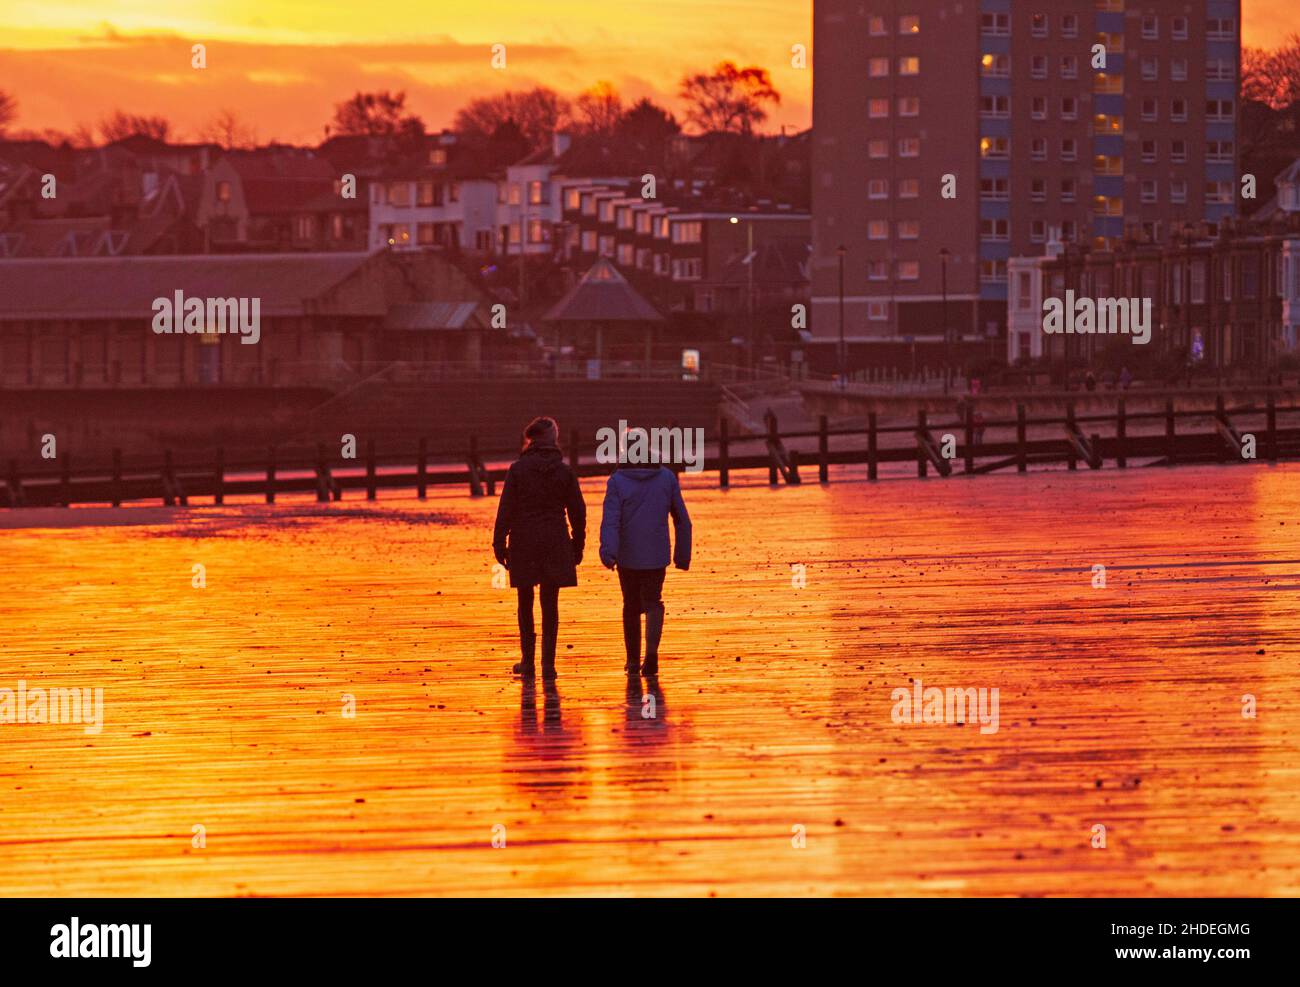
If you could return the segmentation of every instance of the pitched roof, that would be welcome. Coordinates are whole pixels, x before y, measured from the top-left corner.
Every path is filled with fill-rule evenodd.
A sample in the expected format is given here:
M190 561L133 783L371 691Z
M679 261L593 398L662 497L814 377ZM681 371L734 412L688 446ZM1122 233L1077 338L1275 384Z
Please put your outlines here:
M663 321L663 316L633 288L611 262L604 258L599 258L570 291L546 312L541 321L550 322L565 321L574 322L654 322Z
M258 297L263 315L306 315L312 303L367 263L375 255L363 253L332 253L324 254L283 254L0 259L0 321L49 318L152 318L154 300L182 290L187 297ZM350 314L383 315L386 310L380 297L350 306Z

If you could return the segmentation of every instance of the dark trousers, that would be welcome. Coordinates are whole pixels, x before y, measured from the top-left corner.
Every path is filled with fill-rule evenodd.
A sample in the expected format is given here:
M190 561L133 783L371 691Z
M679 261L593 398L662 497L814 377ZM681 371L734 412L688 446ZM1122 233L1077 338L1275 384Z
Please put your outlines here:
M629 662L640 661L641 614L646 613L646 662L657 661L657 654L662 630L664 609L661 597L666 568L644 570L630 569L618 566L618 574L623 601L623 623L626 651Z
M558 586L543 583L538 586L542 615L542 661L544 666L553 666L555 657L558 634ZM535 653L536 637L533 613L533 586L518 586L517 590L518 602L518 622L520 634L522 660L527 665L532 665Z

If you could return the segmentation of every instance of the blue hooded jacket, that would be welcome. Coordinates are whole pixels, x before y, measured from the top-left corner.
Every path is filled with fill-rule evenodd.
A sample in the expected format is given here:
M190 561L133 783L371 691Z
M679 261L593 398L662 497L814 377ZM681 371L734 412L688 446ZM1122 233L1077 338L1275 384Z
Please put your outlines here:
M600 535L600 558L606 565L613 563L624 569L656 569L668 567L670 559L668 517L673 517L677 548L671 555L671 561L681 569L688 569L691 556L691 522L682 497L677 476L669 469L661 466L646 468L619 468L611 475L607 484Z

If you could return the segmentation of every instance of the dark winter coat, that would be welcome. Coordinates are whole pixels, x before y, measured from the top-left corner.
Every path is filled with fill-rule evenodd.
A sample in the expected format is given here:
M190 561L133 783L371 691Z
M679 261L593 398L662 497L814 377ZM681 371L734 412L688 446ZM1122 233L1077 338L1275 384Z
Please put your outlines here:
M577 479L556 446L529 447L508 470L499 504L493 539L495 558L509 569L511 587L528 586L544 583L559 586L577 585L576 566L581 560L585 542L586 510Z
M680 569L689 569L692 549L692 524L683 500L677 476L664 466L646 468L622 466L609 477L604 501L599 550L602 562L628 569L664 569L670 561L668 518L672 518L676 536L675 550L671 552L671 560Z

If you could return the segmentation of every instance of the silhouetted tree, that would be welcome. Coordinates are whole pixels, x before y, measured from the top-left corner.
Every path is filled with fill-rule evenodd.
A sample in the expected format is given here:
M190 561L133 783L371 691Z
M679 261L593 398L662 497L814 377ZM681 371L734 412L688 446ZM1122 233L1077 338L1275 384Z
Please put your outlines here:
M681 130L673 114L646 98L642 98L623 114L614 131L614 138L619 145L628 149L642 159L653 162L663 161L666 143Z
M685 76L680 84L680 95L687 105L685 113L686 121L704 132L731 132L749 135L767 118L766 104L780 103L780 96L773 86L767 70L754 66L741 68L726 60L709 72Z
M526 140L530 149L540 149L550 141L553 133L569 121L570 103L548 87L537 87L531 90L521 92L509 91L496 95L475 99L457 112L452 128L462 137L485 139L491 138L502 124L512 122Z
M145 136L163 142L167 141L171 133L171 123L161 116L131 115L117 109L110 117L104 119L99 126L100 133L106 144L136 136Z
M227 150L238 148L248 148L255 147L257 143L257 135L255 129L243 123L236 112L230 109L222 109L200 133L201 139L215 143Z
M0 91L0 134L4 133L7 125L17 118L17 101L10 95L4 91Z
M610 82L600 81L577 97L573 114L573 121L580 133L603 138L610 138L624 115L621 96Z
M405 104L406 92L391 93L386 90L372 93L357 92L351 99L336 105L331 128L331 134L345 136L422 137L425 132L424 122L418 117L407 112Z
M1300 35L1292 34L1285 44L1276 49L1243 48L1241 64L1241 97L1243 101L1252 100L1263 103L1274 109L1282 109L1300 101Z

